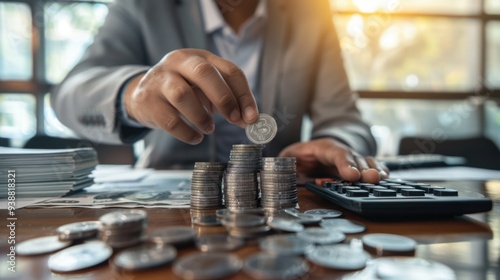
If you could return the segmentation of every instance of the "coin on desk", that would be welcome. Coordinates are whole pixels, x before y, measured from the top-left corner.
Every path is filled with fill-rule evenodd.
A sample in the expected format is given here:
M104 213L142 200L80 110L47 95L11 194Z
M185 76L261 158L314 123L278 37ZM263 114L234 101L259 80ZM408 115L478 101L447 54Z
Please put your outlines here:
M359 222L354 221L345 219L328 219L320 222L320 226L326 229L328 229L337 230L342 232L348 234L360 233L366 230L366 226L363 224Z
M370 265L375 267L376 279L451 279L456 279L455 272L449 267L440 263L420 258L406 257L382 257L374 260Z
M163 246L169 244L176 246L180 246L191 243L195 240L196 235L196 231L190 227L184 226L174 226L170 227L165 227L156 229L151 231L149 235L149 241L150 241L160 246Z
M396 252L400 253L413 252L415 249L417 244L416 241L408 237L392 234L384 234L380 233L378 234L368 234L364 235L361 239L364 245L371 249L376 250L378 255L383 255L387 252Z
M117 267L121 269L128 270L139 270L157 267L167 264L171 262L176 258L177 254L177 250L172 246L166 244L160 247L156 247L144 245L127 249L119 253L115 256L113 260L113 264Z
M274 255L301 255L309 251L314 247L312 243L306 241L299 238L294 234L283 234L281 235L277 235L269 236L265 238L260 241L259 245L262 250Z
M261 113L258 120L254 123L247 126L246 129L246 135L250 141L256 144L265 144L270 142L276 135L278 129L276 121L273 117L267 114Z
M342 214L342 212L337 210L325 209L311 209L313 210L308 210L303 213L306 214L320 217L325 219L332 218L340 217Z
M199 249L203 252L224 251L232 251L242 247L244 244L244 240L233 236L223 235L207 235L197 239L196 244Z
M247 258L244 267L244 271L256 279L295 279L307 273L309 266L302 258L294 256L282 256L272 255L265 253L257 253Z
M86 221L82 222L79 222L67 224L59 227L57 229L59 240L64 241L69 241L85 239L96 237L101 223L97 221Z
M75 271L95 266L104 262L112 255L112 248L102 241L91 241L86 243L68 248L57 253L49 257L48 266L51 270L61 272L68 272Z
M197 280L204 279L202 280L219 279L231 275L239 271L243 265L242 261L235 255L227 253L217 253L213 252L211 253L196 253L185 256L175 262L173 268L173 272L178 276L184 279Z
M365 251L354 248L352 246L344 244L338 244L334 245L324 245L315 247L313 250L306 252L306 256L308 260L318 265L323 266L329 268L347 270L356 270L365 267L366 263L369 259L369 255Z
M61 241L58 236L48 236L44 237L40 237L24 241L20 243L16 246L16 252L21 255L36 255L50 253L60 250L67 247L71 245L71 241Z
M290 219L277 217L273 217L268 219L267 224L272 228L275 230L281 231L292 232L299 232L303 230L304 230L304 226L298 222L295 221Z
M128 228L134 228L143 226L147 221L147 212L143 210L123 210L119 211L116 211L108 213L100 217L99 221L102 223L102 229Z
M318 244L330 244L339 243L345 240L345 234L337 230L328 230L323 228L315 227L311 227L313 228L308 228L301 232L297 233L297 237L311 243Z

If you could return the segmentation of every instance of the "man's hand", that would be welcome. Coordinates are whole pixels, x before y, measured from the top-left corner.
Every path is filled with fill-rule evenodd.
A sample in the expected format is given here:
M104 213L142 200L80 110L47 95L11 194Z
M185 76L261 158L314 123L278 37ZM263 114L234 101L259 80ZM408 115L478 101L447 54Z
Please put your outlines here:
M212 113L218 111L231 123L244 127L248 124L254 123L258 118L258 109L244 73L238 66L207 51L194 49L181 49L169 53L146 73L136 77L130 81L125 92L124 100L127 113L131 118L144 125L151 128L161 128L178 139L187 143L196 144L201 142L205 134L211 134L215 128Z
M378 183L380 180L388 177L389 170L371 157L364 157L353 151L348 147L340 142L330 138L322 138L306 142L296 143L285 148L280 154L280 156L287 157L297 157L297 170L307 176L314 177L338 177L345 180L354 182L359 180L369 183Z

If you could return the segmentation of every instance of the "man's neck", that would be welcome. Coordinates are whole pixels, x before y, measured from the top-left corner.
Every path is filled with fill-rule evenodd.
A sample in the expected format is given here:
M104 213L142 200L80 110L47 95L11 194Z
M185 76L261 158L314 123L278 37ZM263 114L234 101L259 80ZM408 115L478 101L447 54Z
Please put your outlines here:
M241 0L236 2L239 4L231 8L233 9L231 10L220 8L228 5L227 0L215 0L218 2L218 6L226 23L234 30L234 32L238 34L243 23L249 19L254 13L259 2L259 0Z

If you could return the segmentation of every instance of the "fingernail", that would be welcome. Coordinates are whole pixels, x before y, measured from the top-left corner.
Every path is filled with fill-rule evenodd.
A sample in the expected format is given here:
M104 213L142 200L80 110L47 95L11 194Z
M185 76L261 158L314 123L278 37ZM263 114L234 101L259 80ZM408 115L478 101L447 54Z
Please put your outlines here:
M201 142L203 139L203 135L197 135L191 140L190 144L195 145L201 143Z
M241 117L240 112L238 110L234 110L230 115L230 120L233 122L237 122Z
M209 124L209 125L205 127L205 134L209 134L213 133L215 129L215 125L213 123Z
M250 120L257 117L257 113L255 109L251 106L247 106L244 111L244 116L246 120Z

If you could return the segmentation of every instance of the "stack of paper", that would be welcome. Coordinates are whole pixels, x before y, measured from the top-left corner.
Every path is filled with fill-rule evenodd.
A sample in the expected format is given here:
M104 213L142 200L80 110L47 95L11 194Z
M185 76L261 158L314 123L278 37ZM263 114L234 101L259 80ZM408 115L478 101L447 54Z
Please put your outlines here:
M61 196L73 191L79 190L93 184L93 179L89 177L90 173L94 170L98 162L95 150L91 148L67 149L54 150L46 149L20 149L0 147L0 198L6 198L9 191L15 190L15 197L48 197Z

